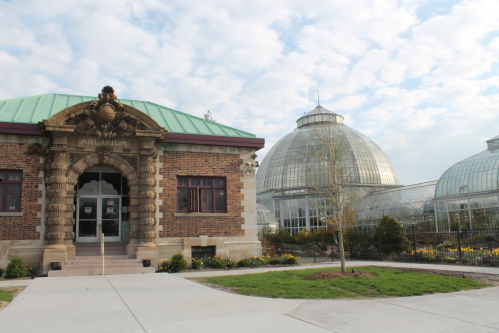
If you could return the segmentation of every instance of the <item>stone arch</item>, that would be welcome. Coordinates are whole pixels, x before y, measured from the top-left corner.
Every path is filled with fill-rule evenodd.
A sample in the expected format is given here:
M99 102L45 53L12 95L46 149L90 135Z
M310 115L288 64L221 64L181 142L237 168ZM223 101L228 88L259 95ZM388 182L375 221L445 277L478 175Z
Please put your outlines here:
M66 176L68 185L72 186L76 185L77 179L85 170L93 166L102 165L110 166L120 171L125 178L126 178L131 192L138 192L138 188L132 188L139 185L139 180L138 175L134 167L128 161L116 154L111 154L108 159L104 160L100 159L100 156L96 153L89 153L79 159L69 167Z
M139 179L137 171L133 165L130 162L116 154L110 154L106 159L96 153L88 153L80 158L68 168L66 175L67 185L68 189L72 188L76 185L78 177L87 169L93 166L101 165L110 166L120 171L122 175L126 178L129 188L128 196L130 201L129 208L130 217L129 222L130 227L129 238L129 243L134 244L138 243L138 239L140 226L139 211Z

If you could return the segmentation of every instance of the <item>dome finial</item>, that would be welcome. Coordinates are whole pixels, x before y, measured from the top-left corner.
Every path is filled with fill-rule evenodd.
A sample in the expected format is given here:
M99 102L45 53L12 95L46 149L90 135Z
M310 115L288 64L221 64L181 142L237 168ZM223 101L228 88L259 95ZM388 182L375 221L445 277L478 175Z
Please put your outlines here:
M318 106L320 106L320 97L318 87L317 85L317 94Z

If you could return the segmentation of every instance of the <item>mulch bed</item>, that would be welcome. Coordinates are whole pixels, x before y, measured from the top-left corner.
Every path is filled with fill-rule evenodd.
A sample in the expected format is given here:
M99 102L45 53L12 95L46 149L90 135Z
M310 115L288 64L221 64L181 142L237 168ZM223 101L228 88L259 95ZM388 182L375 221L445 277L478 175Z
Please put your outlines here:
M361 271L356 271L355 273L349 272L342 273L339 271L335 271L325 270L327 271L322 271L318 272L306 277L302 278L302 280L324 280L340 278L351 277L375 277L375 275L369 272Z

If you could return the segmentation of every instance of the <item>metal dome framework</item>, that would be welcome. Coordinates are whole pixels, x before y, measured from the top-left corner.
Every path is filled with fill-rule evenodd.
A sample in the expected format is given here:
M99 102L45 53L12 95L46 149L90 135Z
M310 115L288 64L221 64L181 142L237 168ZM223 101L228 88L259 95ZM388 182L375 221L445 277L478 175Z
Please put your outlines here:
M357 217L359 221L356 226L364 228L372 228L378 225L382 218L386 215L391 216L399 222L404 225L415 223L427 222L434 225L435 218L435 211L433 198L437 181L423 183L406 186L400 188L376 192L370 194L364 197L359 201L358 206Z
M356 188L359 198L371 192L400 186L393 168L389 160L377 145L363 134L343 124L343 117L318 105L317 107L297 120L297 129L285 136L273 146L261 164L257 174L257 197L260 202L271 210L282 225L292 233L296 232L304 228L308 229L315 229L324 226L319 217L326 212L320 212L310 207L326 206L315 194L309 181L315 179L314 170L318 170L317 163L308 152L319 144L317 138L317 132L325 129L333 131L345 142L347 164L351 171L352 176L349 184Z
M441 177L436 187L435 194L435 203L437 214L438 225L453 230L457 230L457 221L462 229L475 229L484 228L499 223L499 135L487 141L487 150L460 161L449 168Z

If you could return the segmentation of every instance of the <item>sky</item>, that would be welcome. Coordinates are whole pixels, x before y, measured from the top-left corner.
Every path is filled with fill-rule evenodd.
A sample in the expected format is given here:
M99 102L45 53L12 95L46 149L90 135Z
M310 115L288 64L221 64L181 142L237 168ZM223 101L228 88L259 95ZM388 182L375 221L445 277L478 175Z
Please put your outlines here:
M485 141L499 134L499 1L393 0L260 1L222 0L159 1L155 0L37 1L0 1L0 100L49 93L59 93L96 96L104 85L113 85L119 98L151 101L201 118L209 109L217 122L253 133L266 140L266 147L258 152L260 163L271 147L282 137L296 128L296 120L317 105L317 88L322 106L344 116L346 125L368 136L381 148L392 162L401 184L408 185L437 179L454 163L486 149Z

